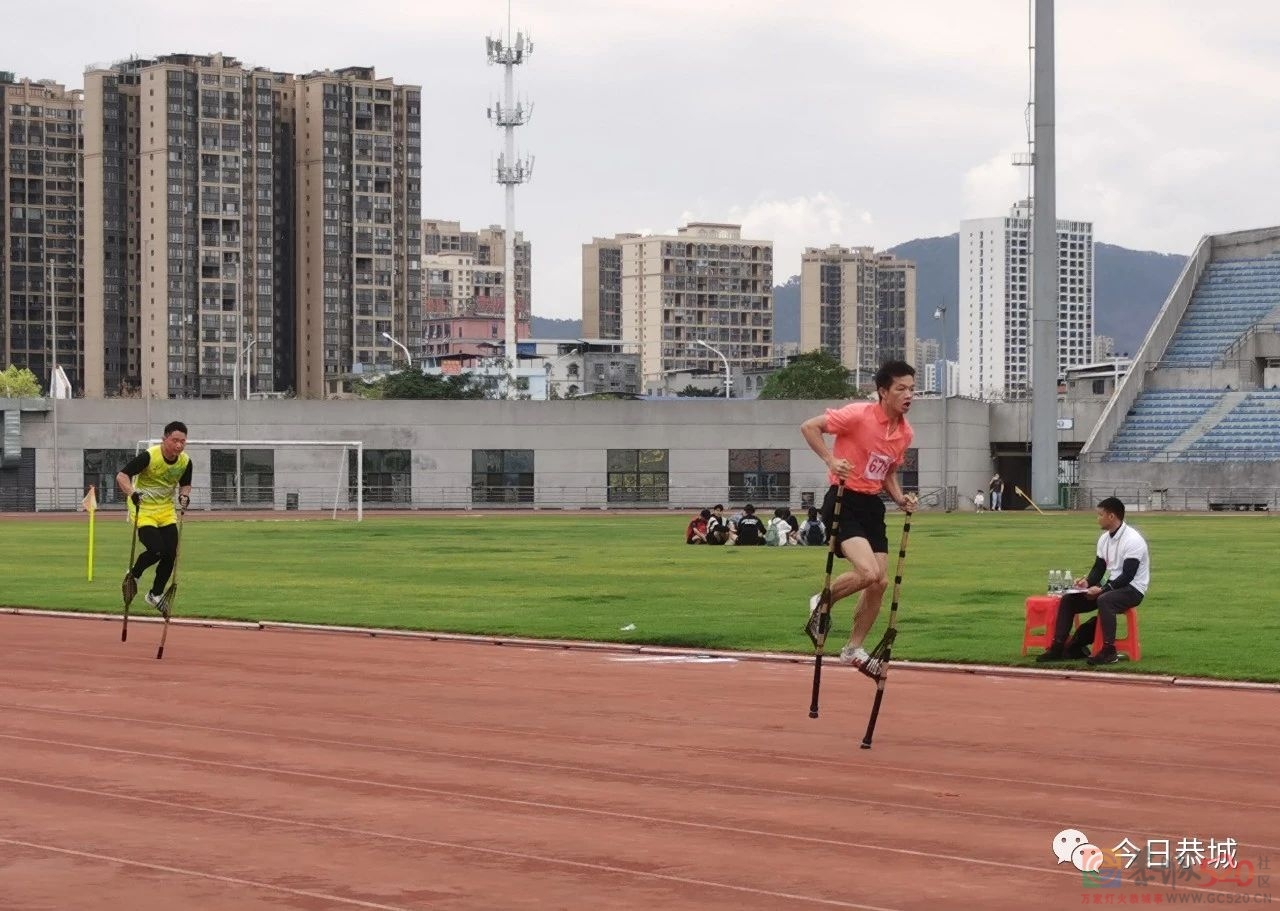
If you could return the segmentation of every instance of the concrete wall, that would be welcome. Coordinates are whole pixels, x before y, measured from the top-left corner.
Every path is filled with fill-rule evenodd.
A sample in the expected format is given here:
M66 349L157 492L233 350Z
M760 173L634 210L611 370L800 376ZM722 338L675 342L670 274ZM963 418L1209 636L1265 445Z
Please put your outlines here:
M798 431L801 421L841 402L682 400L666 402L462 402L78 400L57 402L56 445L54 411L22 414L22 446L36 449L36 484L40 508L73 508L84 493L83 456L84 449L134 449L139 440L158 438L166 422L179 418L189 425L197 507L208 504L209 456L198 440L361 440L369 449L409 449L412 457L413 507L454 508L470 504L472 449L534 449L536 505L550 508L606 505L608 448L669 449L669 483L671 504L682 508L728 501L728 450L732 448L789 448L793 508L804 490L819 492L826 487L825 469L804 443ZM949 481L960 490L982 486L991 475L989 405L974 400L952 399L949 405ZM302 508L328 508L336 491L341 451L317 448L277 449L275 460L276 507L281 508L287 491L311 490ZM919 453L921 491L941 487L941 402L933 398L916 401L910 416ZM16 404L0 400L0 411Z

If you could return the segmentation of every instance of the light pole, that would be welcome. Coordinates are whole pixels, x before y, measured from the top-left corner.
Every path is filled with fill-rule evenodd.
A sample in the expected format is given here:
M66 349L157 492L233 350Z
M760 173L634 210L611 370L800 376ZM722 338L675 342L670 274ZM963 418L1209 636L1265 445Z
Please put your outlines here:
M720 357L724 365L725 379L725 398L729 400L732 382L728 360L722 352L708 344L704 339L695 339L696 344L701 345Z
M947 358L947 342L946 305L935 307L934 318L941 322L941 373L935 377L942 400L942 430L941 465L944 512L950 512L948 476L949 422L948 408L949 386L948 380L949 366Z
M250 353L257 340L256 337L250 340L248 345L243 349L244 371L244 395L246 402L249 398L251 389L251 370Z
M381 333L382 337L396 345L402 349L406 356L408 369L412 367L412 359L408 348L388 333L385 331Z

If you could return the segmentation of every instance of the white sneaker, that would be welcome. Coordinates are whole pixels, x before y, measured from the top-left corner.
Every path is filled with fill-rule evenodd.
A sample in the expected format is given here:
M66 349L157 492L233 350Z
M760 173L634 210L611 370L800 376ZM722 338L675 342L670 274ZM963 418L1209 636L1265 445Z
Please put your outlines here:
M878 676L880 663L878 659L873 659L862 646L856 647L847 644L840 650L839 660L873 676Z
M158 610L162 615L167 616L167 606L165 605L163 595L158 596L149 591L145 595L146 602Z

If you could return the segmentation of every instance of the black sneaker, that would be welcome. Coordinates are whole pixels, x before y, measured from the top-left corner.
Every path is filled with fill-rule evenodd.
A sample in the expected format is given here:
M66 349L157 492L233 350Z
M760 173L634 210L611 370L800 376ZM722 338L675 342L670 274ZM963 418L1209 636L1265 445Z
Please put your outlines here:
M1088 658L1087 663L1092 666L1106 665L1119 663L1121 659L1114 645L1108 646L1104 645L1097 655Z
M1067 658L1065 644L1060 642L1053 642L1046 651L1039 655L1035 659L1038 663L1042 663L1066 660Z

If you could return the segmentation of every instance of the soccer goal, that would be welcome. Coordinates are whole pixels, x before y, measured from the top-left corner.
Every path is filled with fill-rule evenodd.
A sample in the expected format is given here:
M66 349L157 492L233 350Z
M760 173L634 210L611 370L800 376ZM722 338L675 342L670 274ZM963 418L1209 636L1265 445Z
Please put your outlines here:
M211 509L263 509L315 511L332 510L332 518L354 511L355 521L362 521L364 508L364 441L234 439L228 440L187 439L186 450L200 466L200 477L208 470L208 488L196 484L193 489L193 507ZM160 439L137 441L138 450L160 444Z

